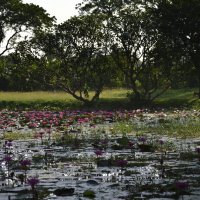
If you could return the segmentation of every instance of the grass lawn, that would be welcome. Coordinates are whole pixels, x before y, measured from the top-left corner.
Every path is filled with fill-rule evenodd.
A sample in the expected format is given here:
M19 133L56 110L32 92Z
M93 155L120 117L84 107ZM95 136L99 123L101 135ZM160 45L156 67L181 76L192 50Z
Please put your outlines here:
M34 102L43 101L69 101L73 100L73 97L64 92L50 92L42 91L39 91L35 92L0 92L0 100L3 101L7 101L24 102L29 102L36 101Z
M76 100L65 92L54 92L39 91L35 92L0 92L0 109L6 108L11 109L44 109L48 110L55 109L53 110L68 109L77 109L82 108L81 103ZM181 89L177 90L170 90L154 101L152 107L165 107L169 108L173 107L177 107L200 108L200 100L193 96L194 89ZM90 109L106 109L110 110L117 109L130 109L135 108L133 104L128 101L130 100L126 97L128 90L120 88L118 89L108 89L104 90L100 96L100 101Z

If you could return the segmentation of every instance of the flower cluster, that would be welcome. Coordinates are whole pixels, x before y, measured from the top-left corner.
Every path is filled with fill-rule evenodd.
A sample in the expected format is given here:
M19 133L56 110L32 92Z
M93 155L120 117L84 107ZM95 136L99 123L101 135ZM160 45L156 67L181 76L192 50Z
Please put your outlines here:
M23 127L27 126L31 129L38 128L48 128L55 127L53 128L65 127L69 127L67 126L78 124L78 125L87 123L93 126L95 126L95 124L101 123L107 121L114 121L124 119L130 119L130 118L140 114L143 112L142 110L138 111L139 110L125 111L117 111L113 112L107 111L94 111L90 112L82 111L70 111L66 110L66 111L55 112L49 111L28 111L16 112L4 111L0 111L0 129L4 130L10 127L15 127L19 126Z

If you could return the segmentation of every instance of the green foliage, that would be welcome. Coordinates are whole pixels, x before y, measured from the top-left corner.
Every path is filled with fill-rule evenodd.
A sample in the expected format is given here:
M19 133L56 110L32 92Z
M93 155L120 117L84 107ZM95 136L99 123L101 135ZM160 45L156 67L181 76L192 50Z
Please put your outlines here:
M88 15L82 16L74 17L57 26L53 33L47 33L39 32L35 41L39 47L42 46L42 51L44 51L48 63L46 65L47 70L51 79L49 83L56 87L60 88L80 101L86 104L92 103L98 100L99 96L102 91L104 86L109 82L114 72L112 68L112 62L108 54L106 47L107 45L105 39L105 30L103 22L103 17L100 15ZM94 91L94 93L89 93L89 91Z
M0 58L0 62L1 72L0 71L1 82L0 89L6 90L17 91L30 91L38 89L42 90L47 89L53 89L45 85L45 82L46 76L41 76L41 74L45 72L45 71L44 67L40 66L42 61L38 58L28 53L29 51L24 45L25 42L21 42L18 46L15 53L12 53L7 56ZM20 50L19 49L23 49L24 53Z
M35 163L40 163L44 161L44 155L35 155L32 157L32 161Z
M118 122L120 123L116 123L112 129L112 133L115 134L121 134L125 135L130 133L133 132L134 132L134 125L128 122Z
M50 18L49 16L44 9L36 5L32 4L25 4L20 0L1 0L0 9L0 42L5 42L6 46L0 54L0 56L4 54L7 51L13 49L16 45L16 41L20 36L21 38L20 33L24 32L28 30L31 31L37 29L44 28L44 26L49 26L52 24L53 18ZM7 30L10 30L11 36L7 37L6 38Z
M33 138L33 134L29 133L15 132L7 132L3 134L3 139L6 140L24 140L31 139Z
M91 199L95 198L95 196L96 196L94 191L90 190L86 190L85 192L84 190L83 196L88 198L92 198Z
M79 6L80 10L87 13L104 13L106 27L108 34L108 38L110 41L109 47L113 61L115 62L116 67L116 71L120 71L124 74L127 85L132 90L132 94L128 96L134 104L142 104L150 102L165 91L169 86L169 82L166 77L162 67L158 63L156 64L152 58L154 51L154 45L156 42L158 36L156 32L156 28L152 22L152 15L148 11L147 4L142 1L117 1L113 0L109 1L99 1L87 0ZM158 94L158 88L163 90Z
M157 44L158 57L161 62L164 61L164 64L169 63L173 66L175 62L182 67L178 69L178 72L183 72L183 74L196 74L196 78L199 83L199 99L200 97L200 58L199 60L200 48L199 44L200 38L200 2L196 0L190 0L174 1L170 0L164 1L156 0L156 6L152 6L151 11L150 11L153 15L153 19L159 33L159 36Z

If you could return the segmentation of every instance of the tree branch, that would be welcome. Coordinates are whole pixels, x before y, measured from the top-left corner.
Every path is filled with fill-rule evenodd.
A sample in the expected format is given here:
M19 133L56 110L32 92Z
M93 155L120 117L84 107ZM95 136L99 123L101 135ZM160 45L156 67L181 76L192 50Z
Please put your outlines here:
M7 41L5 49L0 53L0 57L1 56L7 51L12 49L13 48L9 48L10 41L19 33L22 31L20 29L19 31L15 31L15 33L13 33L13 34Z

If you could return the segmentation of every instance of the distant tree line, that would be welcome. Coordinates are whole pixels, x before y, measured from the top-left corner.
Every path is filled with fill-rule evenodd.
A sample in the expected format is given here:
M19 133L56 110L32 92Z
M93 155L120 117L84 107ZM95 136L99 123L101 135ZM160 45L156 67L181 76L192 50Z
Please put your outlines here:
M127 87L132 91L129 95L130 99L135 102L149 103L162 94L169 88L192 87L198 87L200 96L200 0L194 0L86 0L76 6L79 11L79 15L71 18L60 24L55 24L55 18L49 16L47 12L41 7L31 4L25 4L20 0L0 0L0 42L6 47L0 51L0 89L5 91L10 90L27 91L38 90L63 90L84 103L89 104L96 102L105 87ZM88 92L93 91L92 95Z

